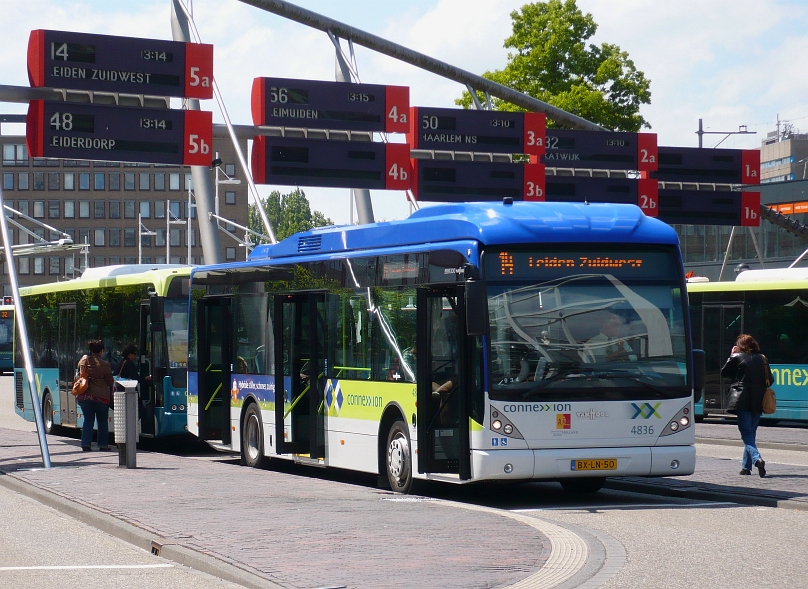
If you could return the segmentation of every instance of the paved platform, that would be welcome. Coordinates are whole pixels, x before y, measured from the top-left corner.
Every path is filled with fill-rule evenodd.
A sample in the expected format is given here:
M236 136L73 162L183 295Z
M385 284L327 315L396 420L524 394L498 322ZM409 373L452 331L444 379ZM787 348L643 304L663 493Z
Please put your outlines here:
M117 453L82 452L77 439L48 436L53 469L43 470L36 433L0 428L0 484L35 498L85 522L174 561L251 588L409 587L541 589L581 580L613 565L605 556L597 567L590 566L596 550L572 531L539 519L477 505L419 496L400 496L343 473L331 480L310 467L302 474L293 468L247 469L226 455L173 456L161 453L139 452L137 470L119 469ZM628 478L608 480L611 488L691 498L808 509L808 460L771 462L768 477L738 476L741 448L736 428L726 425L698 424L698 448L724 446L728 458L699 456L696 473L690 477L659 479ZM758 433L763 454L779 451L795 457L808 450L808 430L761 429Z

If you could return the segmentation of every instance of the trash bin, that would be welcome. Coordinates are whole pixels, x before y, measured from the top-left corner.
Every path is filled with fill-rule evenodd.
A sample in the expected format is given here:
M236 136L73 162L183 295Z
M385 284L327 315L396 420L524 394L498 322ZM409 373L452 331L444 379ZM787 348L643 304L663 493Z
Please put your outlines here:
M121 379L115 381L114 404L114 423L115 439L119 454L119 467L136 468L136 452L138 417L138 381Z

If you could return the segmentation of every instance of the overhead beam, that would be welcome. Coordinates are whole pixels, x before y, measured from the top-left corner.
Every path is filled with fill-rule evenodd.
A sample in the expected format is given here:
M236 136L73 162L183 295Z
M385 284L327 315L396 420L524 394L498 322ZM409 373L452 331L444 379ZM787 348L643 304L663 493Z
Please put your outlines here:
M282 0L238 0L244 3L319 30L332 33L337 37L350 40L357 44L446 78L490 94L532 112L542 112L555 122L576 129L604 131L606 129L594 123L508 87L390 41Z

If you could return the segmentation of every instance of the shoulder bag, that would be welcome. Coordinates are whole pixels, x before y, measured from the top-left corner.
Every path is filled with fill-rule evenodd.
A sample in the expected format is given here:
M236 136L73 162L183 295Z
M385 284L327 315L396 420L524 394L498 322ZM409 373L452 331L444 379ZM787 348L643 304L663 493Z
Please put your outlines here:
M74 380L73 385L71 391L72 395L76 396L83 395L87 391L89 384L88 378L83 366L84 365L80 365L79 369L80 371L78 377Z
M727 402L725 409L727 411L734 411L737 409L738 403L743 392L743 385L737 382L736 382L729 386Z
M766 374L765 381L767 387L762 400L762 410L763 414L770 415L776 412L776 396L775 392L771 387L771 383L768 377L769 369L767 358L764 355L764 361L766 368Z

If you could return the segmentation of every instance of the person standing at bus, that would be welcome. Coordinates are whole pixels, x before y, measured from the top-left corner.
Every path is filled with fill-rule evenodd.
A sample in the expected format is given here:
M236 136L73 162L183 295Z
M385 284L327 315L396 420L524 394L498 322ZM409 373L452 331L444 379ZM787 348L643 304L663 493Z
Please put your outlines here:
M88 342L89 354L82 357L78 364L79 373L84 372L88 380L88 387L85 393L76 397L84 418L81 437L82 451L91 451L91 445L94 427L97 421L98 445L100 451L108 451L108 414L114 382L110 363L102 359L105 344L100 340L92 340Z
M756 446L756 432L762 412L762 401L768 383L773 381L772 373L756 341L751 335L741 334L737 339L730 356L721 370L721 376L732 380L729 390L729 398L726 411L736 414L738 426L744 445L741 475L750 475L753 464L757 468L760 477L766 477L765 463Z

